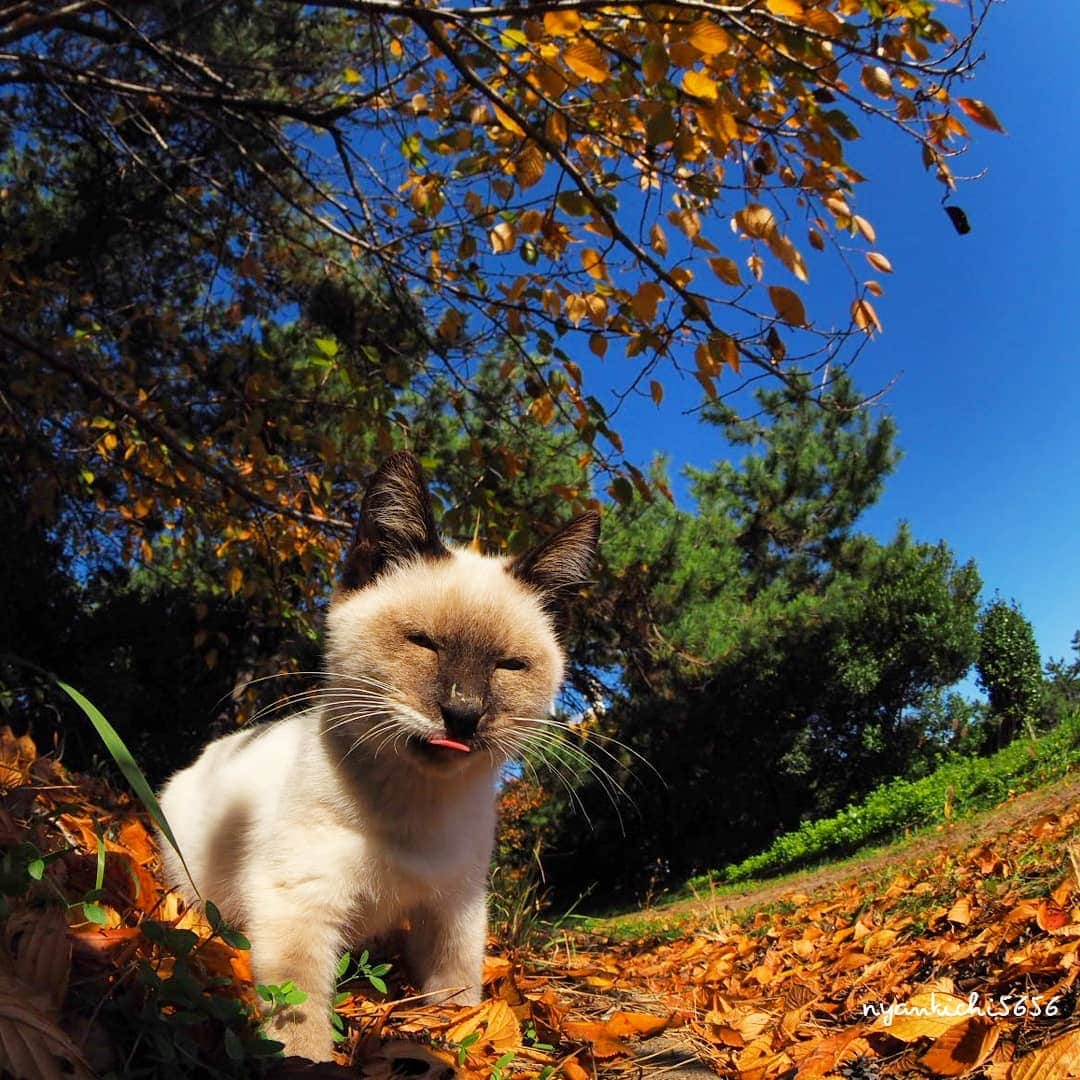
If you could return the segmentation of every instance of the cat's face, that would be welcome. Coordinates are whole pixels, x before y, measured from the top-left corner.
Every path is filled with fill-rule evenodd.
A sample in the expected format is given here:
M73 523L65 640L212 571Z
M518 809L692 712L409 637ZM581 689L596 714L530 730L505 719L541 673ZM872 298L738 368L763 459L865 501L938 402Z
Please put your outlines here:
M483 763L488 767L520 754L531 739L539 738L563 676L563 653L556 635L552 612L564 593L585 578L597 547L597 515L585 515L518 560L485 557L468 550L449 549L438 540L419 464L410 454L393 456L377 473L365 497L360 534L346 566L343 585L330 609L327 660L335 695L326 713L326 727L345 755L395 755L421 767L447 772Z

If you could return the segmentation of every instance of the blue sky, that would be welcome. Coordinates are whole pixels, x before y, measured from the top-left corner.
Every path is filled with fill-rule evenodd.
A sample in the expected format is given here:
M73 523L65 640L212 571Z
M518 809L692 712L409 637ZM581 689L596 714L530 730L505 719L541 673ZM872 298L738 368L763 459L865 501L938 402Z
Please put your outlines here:
M862 354L852 374L867 393L897 380L882 405L897 421L904 458L863 527L886 539L904 518L920 540L948 542L960 558L977 560L987 599L995 592L1017 600L1034 625L1044 660L1069 654L1071 637L1080 626L1080 369L1076 355L1080 245L1079 155L1073 134L1080 107L1074 52L1080 37L1080 4L1011 0L992 10L981 42L986 55L972 83L957 93L987 100L1009 132L1005 137L979 128L971 150L954 164L958 176L986 171L985 177L962 185L954 201L968 213L973 232L957 236L940 205L941 188L922 168L916 147L889 133L865 131L848 157L869 179L858 191L858 209L877 227L877 248L888 255L896 272L881 279L887 295L876 303L886 329ZM707 466L726 452L719 437L679 412L699 399L697 383L665 380L668 396L661 410L642 400L621 414L617 425L632 460L646 461L658 450L671 455L673 472L687 464ZM811 280L803 291L810 311L828 280Z

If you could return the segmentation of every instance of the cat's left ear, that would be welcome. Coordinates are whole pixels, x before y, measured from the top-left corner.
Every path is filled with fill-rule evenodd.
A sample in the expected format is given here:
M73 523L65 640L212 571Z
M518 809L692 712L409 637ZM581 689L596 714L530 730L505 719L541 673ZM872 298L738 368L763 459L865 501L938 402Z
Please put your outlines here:
M347 557L340 585L346 592L362 588L391 567L416 558L445 558L449 554L438 535L429 493L419 460L410 452L399 452L388 457L372 477L362 503L360 524L354 544Z
M568 593L588 580L598 546L601 516L595 511L588 511L573 520L552 536L513 561L507 569L511 574L541 594L544 599L556 602L562 601Z

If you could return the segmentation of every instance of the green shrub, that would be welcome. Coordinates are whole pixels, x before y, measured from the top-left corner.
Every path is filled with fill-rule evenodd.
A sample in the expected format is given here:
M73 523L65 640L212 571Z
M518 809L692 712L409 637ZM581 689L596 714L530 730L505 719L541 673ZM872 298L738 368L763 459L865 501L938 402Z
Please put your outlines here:
M907 829L932 826L952 815L964 814L995 805L1013 792L1030 789L1060 778L1080 763L1080 713L1076 713L1047 735L1035 740L1019 740L988 758L962 758L945 763L929 775L917 780L896 779L878 787L860 802L848 805L834 816L806 823L796 830L779 836L766 850L720 871L715 877L731 882L778 874L827 857L848 853L870 842L884 840Z

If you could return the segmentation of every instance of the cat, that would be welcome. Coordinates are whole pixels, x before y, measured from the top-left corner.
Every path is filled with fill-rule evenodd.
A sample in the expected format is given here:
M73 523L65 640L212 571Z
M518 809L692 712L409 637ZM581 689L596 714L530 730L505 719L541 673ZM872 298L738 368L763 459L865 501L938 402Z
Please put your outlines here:
M204 896L248 933L255 983L280 985L290 980L308 995L306 1002L269 1018L269 1035L284 1043L284 1054L328 1061L333 1047L331 1012L337 958L344 948L409 923L404 955L413 981L423 993L468 1004L478 1003L487 933L487 882L496 824L496 786L501 767L542 735L565 670L557 626L564 603L589 573L599 539L599 514L587 511L521 557L492 557L442 543L419 460L405 451L390 456L374 474L362 502L360 527L327 613L326 686L314 694L315 708L287 719L231 734L210 744L194 764L172 776L159 799L199 894L170 844L162 843L168 881L192 903Z

